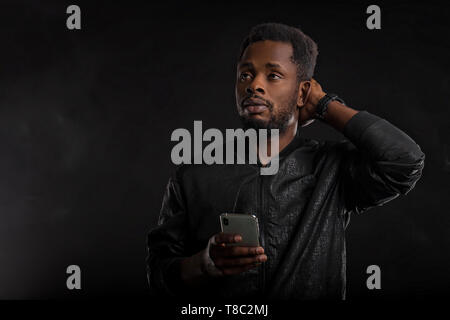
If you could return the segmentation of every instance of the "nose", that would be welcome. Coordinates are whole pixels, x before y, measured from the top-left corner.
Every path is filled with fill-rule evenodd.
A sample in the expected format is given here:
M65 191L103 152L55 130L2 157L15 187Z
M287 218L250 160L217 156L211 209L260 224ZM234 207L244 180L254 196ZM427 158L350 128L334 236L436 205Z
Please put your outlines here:
M264 87L260 80L259 81L257 76L251 83L247 86L246 91L247 94L253 94L257 92L263 94L265 93Z

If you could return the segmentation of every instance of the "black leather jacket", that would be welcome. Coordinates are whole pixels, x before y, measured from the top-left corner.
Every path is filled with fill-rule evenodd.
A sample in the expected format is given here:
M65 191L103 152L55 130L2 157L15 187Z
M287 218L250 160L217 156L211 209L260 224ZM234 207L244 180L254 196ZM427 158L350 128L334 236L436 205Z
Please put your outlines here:
M410 137L387 121L365 111L361 111L350 120L344 129L344 136L351 141L329 142L302 138L300 132L280 154L279 171L276 175L261 176L258 165L184 165L179 167L169 181L163 201L158 226L149 232L147 266L150 287L157 294L182 295L193 297L198 295L235 298L242 297L261 297L269 299L315 299L324 298L345 299L346 265L345 232L351 213L360 213L372 207L382 205L398 196L409 192L421 176L424 165L424 155L419 147ZM192 255L204 249L210 237L220 231L219 214L231 211L235 205L235 212L256 214L260 223L260 241L269 260L257 268L235 276L229 276L210 280L209 287L196 290L183 287L176 271L180 258Z

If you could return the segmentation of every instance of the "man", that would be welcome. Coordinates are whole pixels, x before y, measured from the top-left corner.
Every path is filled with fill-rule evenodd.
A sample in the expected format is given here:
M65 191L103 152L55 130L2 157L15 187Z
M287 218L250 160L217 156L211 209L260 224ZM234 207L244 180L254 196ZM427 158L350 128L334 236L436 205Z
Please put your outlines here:
M381 205L411 190L421 175L424 164L424 155L417 144L403 132L385 120L365 111L358 111L347 106L338 97L325 93L317 82L312 78L317 55L317 44L298 29L280 24L269 23L255 26L242 44L237 68L236 95L237 108L245 128L279 129L279 169L275 175L263 176L257 170L271 160L260 158L258 164L214 165L186 165L179 167L169 181L163 202L158 226L148 234L148 279L152 290L176 296L224 298L248 297L274 299L294 299L345 298L346 266L345 232L351 213L360 213L372 207ZM219 216L222 212L232 212L254 214L259 218L261 247L229 246L243 239L239 235L220 233ZM344 134L349 141L333 142L322 142L301 137L300 126L310 123L314 119L319 119Z

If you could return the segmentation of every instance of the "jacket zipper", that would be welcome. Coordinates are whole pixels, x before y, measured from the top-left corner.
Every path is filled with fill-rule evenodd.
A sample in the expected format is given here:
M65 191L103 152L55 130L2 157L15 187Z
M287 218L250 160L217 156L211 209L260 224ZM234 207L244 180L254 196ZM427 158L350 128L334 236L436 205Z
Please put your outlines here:
M258 208L260 224L261 240L261 245L264 249L265 251L266 256L267 254L265 246L265 227L264 218L263 193L263 176L259 175L257 180L259 189L258 192ZM262 295L264 295L265 287L265 262L260 265L261 276L260 285Z

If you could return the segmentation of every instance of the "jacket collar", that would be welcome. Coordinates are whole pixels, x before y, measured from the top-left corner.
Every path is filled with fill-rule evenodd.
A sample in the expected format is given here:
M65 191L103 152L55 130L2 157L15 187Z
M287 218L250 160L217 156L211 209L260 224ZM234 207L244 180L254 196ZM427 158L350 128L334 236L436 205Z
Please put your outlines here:
M303 141L303 138L301 134L301 126L298 126L296 133L294 137L288 145L279 153L279 157L282 158L286 157L287 156L293 151L302 145Z
M285 158L291 153L302 145L304 141L304 139L301 134L301 126L298 126L296 133L294 137L291 141L279 154L279 160ZM257 166L259 167L263 166L262 165L258 156L257 159ZM268 166L270 165L270 161L267 165ZM248 149L247 147L247 156L248 154Z

